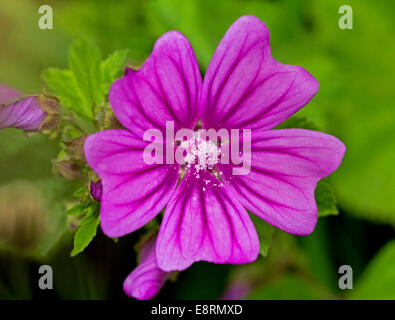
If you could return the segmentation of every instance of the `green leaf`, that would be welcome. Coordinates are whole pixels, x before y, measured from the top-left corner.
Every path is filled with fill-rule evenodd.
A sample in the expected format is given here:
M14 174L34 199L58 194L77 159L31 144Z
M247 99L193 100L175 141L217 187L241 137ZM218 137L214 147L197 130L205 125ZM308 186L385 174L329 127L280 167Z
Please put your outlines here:
M126 50L120 50L114 52L105 59L100 65L102 78L102 82L103 94L107 94L112 83L120 76L121 76L123 71L122 68L126 60L129 50L125 49Z
M86 204L81 203L77 203L79 204L76 204L66 211L66 214L69 215L80 215L86 213L89 208Z
M93 106L101 103L104 97L101 86L101 72L100 67L101 57L99 48L91 42L82 38L73 42L69 55L69 64L71 72L74 74L77 84L89 107L91 113Z
M308 119L304 117L294 116L292 116L277 127L278 129L297 128L312 130L318 130L318 126L315 125L315 123Z
M88 40L82 38L73 42L70 49L69 56L69 64L70 70L64 70L51 68L44 71L43 76L44 82L51 92L59 98L62 106L75 112L74 116L74 120L78 126L86 132L91 133L95 131L92 123L93 119L93 112L95 107L105 102L104 100L113 81L122 74L122 67L125 62L129 50L123 50L117 51L112 54L105 60L101 63L101 56L98 47Z
M251 213L250 212L250 216L253 223L257 231L258 236L260 244L260 249L259 253L264 257L266 257L268 253L268 251L272 241L272 234L274 231L274 227L267 223L263 220L255 215Z
M92 113L84 98L79 89L75 78L73 74L70 70L66 70L53 68L48 68L43 73L43 79L45 84L51 91L55 95L60 99L61 104L63 107L73 111L78 114L85 117L91 117Z
M90 205L87 212L85 216L81 221L81 223L75 235L74 240L74 247L71 253L72 258L73 257L82 252L89 244L95 236L97 231L97 227L100 221L99 212L99 204L95 202Z
M383 300L395 300L395 294L395 240L392 240L385 245L371 261L364 271L355 287L348 297L349 299L366 300L376 299Z
M77 190L74 191L73 195L74 197L79 198L83 196L84 194L85 196L86 191L86 187L84 186L79 187Z
M330 215L336 215L338 214L338 210L336 205L337 203L336 198L331 187L325 180L322 180L318 182L315 192L315 197L318 209L318 217L322 217Z

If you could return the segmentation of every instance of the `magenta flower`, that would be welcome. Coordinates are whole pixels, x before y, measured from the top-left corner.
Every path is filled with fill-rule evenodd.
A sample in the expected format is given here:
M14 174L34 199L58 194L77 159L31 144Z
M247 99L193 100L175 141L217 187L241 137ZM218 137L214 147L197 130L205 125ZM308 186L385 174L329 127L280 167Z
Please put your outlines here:
M318 90L318 83L304 68L282 64L273 59L270 52L269 31L263 22L252 16L244 16L237 20L229 29L220 43L202 81L195 55L189 42L181 33L174 31L165 34L156 43L152 53L140 70L127 74L112 85L109 95L110 102L116 116L126 129L105 130L89 136L84 147L87 161L102 179L103 191L101 199L101 226L105 234L112 237L122 236L142 227L166 207L156 244L156 263L162 271L184 270L197 260L237 264L250 262L256 259L259 249L258 237L247 210L276 227L293 234L306 235L312 232L317 220L317 208L314 196L315 184L338 168L346 148L337 138L323 133L300 129L271 130L306 105ZM203 163L201 167L162 163L147 163L143 158L143 151L152 142L144 140L144 133L154 128L165 136L167 121L174 121L174 130L203 128L217 130L252 129L250 169L248 174L234 175L232 170L240 164Z
M37 131L40 127L46 117L46 113L42 110L37 101L37 97L33 96L28 96L8 104L6 104L20 95L20 93L14 89L0 84L0 129L9 128L15 128L27 131Z
M160 290L170 274L161 270L157 265L156 260L155 249L156 237L152 237L145 242L141 249L139 259L139 264L137 268L132 271L124 281L124 291L128 296L133 297L139 300L147 300L153 298Z

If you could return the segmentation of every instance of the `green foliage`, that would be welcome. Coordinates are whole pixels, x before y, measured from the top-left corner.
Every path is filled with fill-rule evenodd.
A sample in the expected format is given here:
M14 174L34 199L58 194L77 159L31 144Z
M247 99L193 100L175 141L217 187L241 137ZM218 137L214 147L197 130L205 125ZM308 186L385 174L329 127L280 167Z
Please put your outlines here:
M105 60L101 62L100 69L101 67L102 83L102 88L104 93L108 93L110 86L116 79L122 75L122 67L125 62L129 52L130 51L126 49L122 50L116 51L109 55Z
M85 186L82 186L80 187L76 190L73 192L73 196L77 198L79 198L85 196L85 195L87 191Z
M66 212L67 215L75 216L77 215L81 215L85 213L89 210L89 205L87 205L82 203L78 203L74 205L69 209Z
M78 229L74 235L74 247L71 254L72 258L80 253L86 248L96 235L97 227L100 221L100 203L92 200L89 192L84 185L77 189L73 193L74 197L78 198L79 202L73 205L66 211L66 215L70 216L72 217L71 221L73 220L78 221L83 214L83 218L79 221L80 224Z
M99 48L94 44L84 38L80 38L72 43L69 53L69 70L51 68L47 69L43 72L43 79L45 84L50 90L55 95L59 98L62 106L74 112L78 117L75 119L79 125L88 132L92 131L84 121L87 120L91 122L94 120L94 108L105 103L105 99L108 93L109 88L112 82L120 75L128 53L127 50L116 51L105 60L101 62L101 56Z
M361 277L356 284L354 290L352 290L348 297L350 299L377 300L375 299L386 300L395 300L395 294L395 240L387 243L377 254L371 261L364 271Z
M87 247L94 237L95 237L100 220L99 213L99 205L97 202L93 202L88 206L84 208L79 212L82 213L86 210L86 214L82 220L80 225L75 235L74 240L74 247L71 253L72 258L73 257L80 253ZM81 207L78 208L81 209ZM74 210L77 211L77 209Z
M260 244L260 249L259 253L264 257L266 257L268 253L272 240L272 234L274 231L274 227L267 223L263 220L255 215L251 213L250 212L250 216L252 221L253 222L257 232Z
M314 130L318 131L319 129L317 125L312 121L308 119L305 117L296 116L292 116L277 127L277 129L299 128L303 129Z
M104 97L100 84L101 80L101 72L100 67L101 55L98 47L91 42L83 38L73 41L69 54L69 65L70 69L73 74L77 84L88 106L97 105L101 103Z
M338 210L336 205L337 203L336 198L331 187L325 180L322 180L318 182L315 192L315 197L318 209L318 217L322 217L330 215L336 215L338 214Z
M78 86L77 82L73 73L69 70L57 69L53 68L49 68L43 72L43 79L45 84L51 91L54 94L58 97L63 107L69 109L73 111L77 114L88 118L92 118L92 112L91 107L84 98Z

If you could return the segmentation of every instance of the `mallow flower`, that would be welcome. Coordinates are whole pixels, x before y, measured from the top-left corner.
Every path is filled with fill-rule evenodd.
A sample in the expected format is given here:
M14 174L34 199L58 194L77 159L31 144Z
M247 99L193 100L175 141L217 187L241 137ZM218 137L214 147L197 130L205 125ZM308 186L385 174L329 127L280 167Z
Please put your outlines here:
M26 96L14 101L10 101L22 95L16 90L4 85L0 85L0 130L6 128L14 128L21 129L25 131L38 131L46 116L46 114L37 101L37 96Z
M125 129L104 130L87 137L84 147L87 162L101 178L102 186L100 219L103 232L110 237L123 236L142 227L165 209L155 247L155 264L163 272L185 269L197 261L238 264L251 262L257 258L259 249L258 237L248 211L276 227L295 235L307 235L313 231L317 220L317 209L314 193L317 182L337 169L345 152L345 145L335 137L324 133L301 129L273 129L309 102L318 90L318 81L302 67L282 64L271 56L268 30L265 24L254 16L242 16L230 27L218 46L202 80L195 54L187 38L177 31L168 32L158 39L150 56L139 70L127 73L112 84L109 94L110 103L116 116ZM225 133L219 139L206 141L199 136L202 129ZM223 151L228 146L240 161L223 161L226 155ZM146 150L151 150L156 161L146 161ZM229 139L224 138L228 132L244 132L241 136L228 135ZM179 147L184 161L170 161L180 156ZM174 135L183 130L187 134ZM166 156L160 153L166 148Z

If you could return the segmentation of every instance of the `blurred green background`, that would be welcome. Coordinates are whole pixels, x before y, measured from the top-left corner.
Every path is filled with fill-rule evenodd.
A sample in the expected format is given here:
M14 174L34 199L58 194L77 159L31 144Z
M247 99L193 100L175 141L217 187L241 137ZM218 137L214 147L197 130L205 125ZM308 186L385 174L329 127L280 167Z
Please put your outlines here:
M395 3L390 1L273 0L269 1L235 0L158 0L130 1L84 0L43 1L24 0L10 1L0 0L0 82L29 93L39 92L42 88L41 71L48 67L67 67L68 46L76 37L85 36L97 42L104 57L115 50L129 48L128 64L140 65L149 54L156 38L170 30L178 30L188 36L204 73L218 43L229 26L241 15L252 14L264 21L271 31L272 56L283 63L301 65L319 79L320 88L315 98L298 114L312 121L323 131L336 135L347 145L347 152L341 168L329 178L338 199L339 215L320 218L315 233L306 237L291 236L276 230L268 256L248 265L238 266L197 263L179 275L177 281L167 283L157 298L214 299L227 295L240 284L245 290L244 298L259 299L395 299L395 244L394 237L395 215ZM116 243L100 233L84 253L71 259L73 220L67 220L63 211L75 188L73 184L51 176L51 162L58 152L57 144L40 135L28 137L15 129L0 130L0 299L56 298L83 299L126 298L122 290L122 281L135 266L134 244L139 237L139 232L122 238ZM38 266L44 263L52 265L54 270L54 291L38 290ZM43 4L52 5L54 15L54 30L38 29L38 8ZM339 30L338 25L338 8L345 3L353 6L353 30ZM339 290L339 265L352 265L354 275L354 290Z

